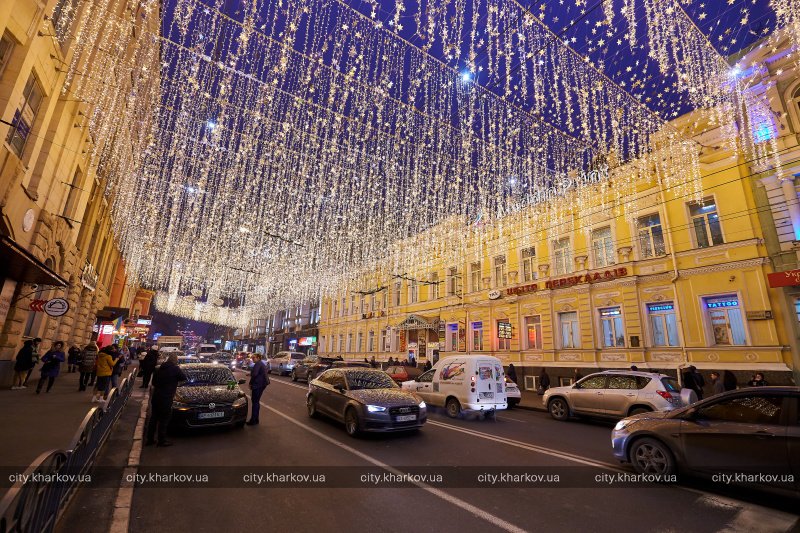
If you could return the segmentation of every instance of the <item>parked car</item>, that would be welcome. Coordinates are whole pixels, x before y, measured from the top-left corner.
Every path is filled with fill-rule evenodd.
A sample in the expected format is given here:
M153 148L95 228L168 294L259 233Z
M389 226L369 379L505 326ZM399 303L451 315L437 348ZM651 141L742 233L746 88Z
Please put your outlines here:
M758 483L789 490L800 490L800 387L757 387L738 389L719 394L677 410L642 413L619 421L612 432L613 455L622 462L631 462L638 473L672 474L679 470L702 475L749 474L755 475ZM787 479L793 474L792 483Z
M268 373L277 373L280 375L289 375L297 363L307 356L302 352L297 352L281 351L276 354L274 358L270 358L266 361Z
M423 370L413 366L395 365L397 366L390 366L385 370L396 382L400 383L414 379L422 374Z
M455 418L466 412L493 413L497 410L507 409L507 400L504 382L504 372L502 364L497 357L482 355L462 355L446 357L439 360L432 369L420 375L412 381L402 382L402 388L419 394L428 404L445 407L448 416Z
M401 389L388 374L379 369L353 367L329 369L310 382L307 397L307 405L308 415L313 418L319 415L324 415L343 423L348 434L355 436L362 432L385 432L417 430L423 426L427 418L427 410L425 402L415 393Z
M199 358L195 356L191 355L182 355L178 356L178 364L180 365L196 363L200 363L201 362Z
M372 368L371 364L363 361L345 360L337 360L332 363L331 368Z
M214 344L200 344L197 350L196 355L204 362L210 362L213 356L218 352L218 347Z
M225 352L218 352L212 356L210 363L223 365L229 367L231 367L234 359L232 354Z
M521 392L517 384L507 376L505 378L506 393L509 410L510 409L519 404L521 400Z
M192 428L199 427L229 425L243 428L248 412L248 398L238 385L246 383L243 379L237 381L230 369L220 365L198 363L200 364L187 364L181 367L188 380L180 383L175 394L172 409L172 425Z
M543 401L553 419L563 421L574 415L619 418L645 412L674 410L696 401L696 394L689 389L681 389L676 379L666 375L652 372L620 370L611 370L588 375L572 385L551 388L544 392Z
M292 381L297 381L298 379L302 379L308 382L312 380L317 375L326 369L321 369L317 366L320 364L320 357L315 355L310 355L296 362L294 367L291 372Z

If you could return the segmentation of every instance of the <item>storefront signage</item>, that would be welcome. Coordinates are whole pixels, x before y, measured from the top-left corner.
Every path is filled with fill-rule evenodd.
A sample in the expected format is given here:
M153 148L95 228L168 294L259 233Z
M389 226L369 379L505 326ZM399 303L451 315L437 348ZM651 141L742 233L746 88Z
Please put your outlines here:
M298 342L299 347L300 346L312 346L316 345L317 340L317 336L313 336L309 337L301 337Z
M587 274L549 280L544 283L544 289L553 289L569 287L585 283L593 283L612 280L629 275L626 267L622 267L600 272L596 272ZM506 295L512 295L540 291L540 287L538 283L530 283L532 284L523 285L506 289Z
M148 326L152 324L152 317L148 316L140 316L137 320L137 325L146 325Z
M747 320L769 320L773 318L772 311L770 310L765 310L761 311L747 311L746 316Z
M604 317L613 316L618 316L622 313L621 312L619 308L608 308L604 309L600 309L600 316Z
M498 322L498 338L511 339L512 337L512 326L510 322Z
M62 316L67 313L70 307L68 301L63 298L54 298L49 300L44 304L43 309L46 314L52 317L57 317Z
M666 303L664 304L648 304L647 308L650 313L654 312L673 311L675 306L671 303Z
M800 270L788 270L790 271L771 273L767 275L769 286L773 288L791 286L800 285Z
M501 291L495 289L490 291L489 290L488 295L489 299L493 300L498 299L500 298L502 294Z
M477 322L473 322L472 321L471 326L473 330L482 329L482 322L478 321Z
M737 307L739 306L738 299L717 299L713 300L706 300L706 307L710 309L716 308Z
M99 276L92 265L90 263L86 262L83 270L81 276L81 282L84 287L91 291L95 291L98 281Z

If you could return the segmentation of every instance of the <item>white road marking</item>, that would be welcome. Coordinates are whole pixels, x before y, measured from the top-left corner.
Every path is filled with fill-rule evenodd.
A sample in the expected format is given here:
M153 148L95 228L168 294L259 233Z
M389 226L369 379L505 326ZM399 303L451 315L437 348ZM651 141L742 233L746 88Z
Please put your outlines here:
M497 527L506 531L516 533L524 533L526 530L515 525L478 507L425 483L412 481L413 484L433 495L466 511L475 517L484 520ZM270 411L322 439L370 463L396 475L403 476L404 472L378 460L321 432L261 402L262 406ZM288 385L295 386L293 383Z
M115 502L110 529L110 533L125 533L129 532L130 516L134 487L132 482L125 481L133 478L133 474L137 473L141 455L145 421L149 398L149 389L143 393L139 417L134 431L132 447L129 453L128 461L122 477Z

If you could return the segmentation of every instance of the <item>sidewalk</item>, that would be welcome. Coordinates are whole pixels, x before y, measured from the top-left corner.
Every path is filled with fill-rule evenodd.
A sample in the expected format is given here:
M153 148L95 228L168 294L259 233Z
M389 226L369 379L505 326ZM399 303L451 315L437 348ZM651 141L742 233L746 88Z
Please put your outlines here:
M36 394L36 387L40 375L37 368L31 376L26 389L18 390L0 389L0 427L8 438L0 439L0 467L9 467L23 471L42 453L54 449L66 449L69 445L84 418L91 408L100 405L91 401L91 389L78 393L79 373L66 373L66 364L62 364L62 370L50 393L46 393L46 382L41 394ZM123 376L128 375L136 366L132 364ZM0 497L8 489L0 487Z
M547 411L542 402L543 396L538 395L535 391L529 391L521 390L521 402L515 407L522 409L546 412Z

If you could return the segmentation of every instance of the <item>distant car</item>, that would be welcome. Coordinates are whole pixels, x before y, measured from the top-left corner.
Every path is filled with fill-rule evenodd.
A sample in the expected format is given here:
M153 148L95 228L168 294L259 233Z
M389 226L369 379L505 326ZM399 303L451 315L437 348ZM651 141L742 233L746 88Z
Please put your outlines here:
M323 370L318 367L320 363L320 358L314 355L310 355L301 360L297 361L291 372L292 381L296 381L299 379L305 380L306 382L310 381Z
M510 409L519 404L521 400L521 392L517 384L507 376L505 378L505 384L508 407Z
M332 363L331 368L372 368L371 364L363 361L345 360L337 360Z
M225 352L218 352L211 356L210 363L214 364L218 364L230 367L234 359L232 354Z
M689 389L681 389L676 379L663 374L639 371L618 371L614 370L591 374L583 378L573 385L550 388L544 393L543 402L552 418L561 421L567 420L571 415L582 415L600 417L620 418L645 412L675 410L696 401L696 394Z
M326 371L310 382L307 397L307 405L308 415L313 418L323 415L344 423L348 435L355 436L362 432L383 432L419 430L427 420L427 408L425 402L415 393L400 389L391 377L382 370L353 367L354 368L334 368Z
M172 424L177 427L200 427L230 425L243 428L248 412L248 398L238 385L245 383L243 379L237 381L230 369L220 365L206 364L185 364L181 368L188 380L179 384L172 406Z
M213 344L201 344L197 349L196 355L204 362L211 362L212 358L218 351L218 347Z
M417 377L423 373L423 370L413 366L395 365L397 366L389 366L385 371L398 383L415 379Z
M295 352L283 351L277 353L274 358L271 358L266 362L268 373L277 373L280 375L289 375L297 363L306 357L306 354L302 352Z
M800 490L800 387L757 387L738 389L719 394L677 410L642 413L619 420L612 433L613 455L622 462L630 462L637 472L651 474L673 474L678 470L703 475L750 474L755 476L756 484L790 490ZM794 475L793 484L788 479L789 475ZM744 477L736 483L747 482Z
M201 362L199 358L195 356L191 355L180 355L182 356L178 356L178 364L180 365L196 363L200 363Z

